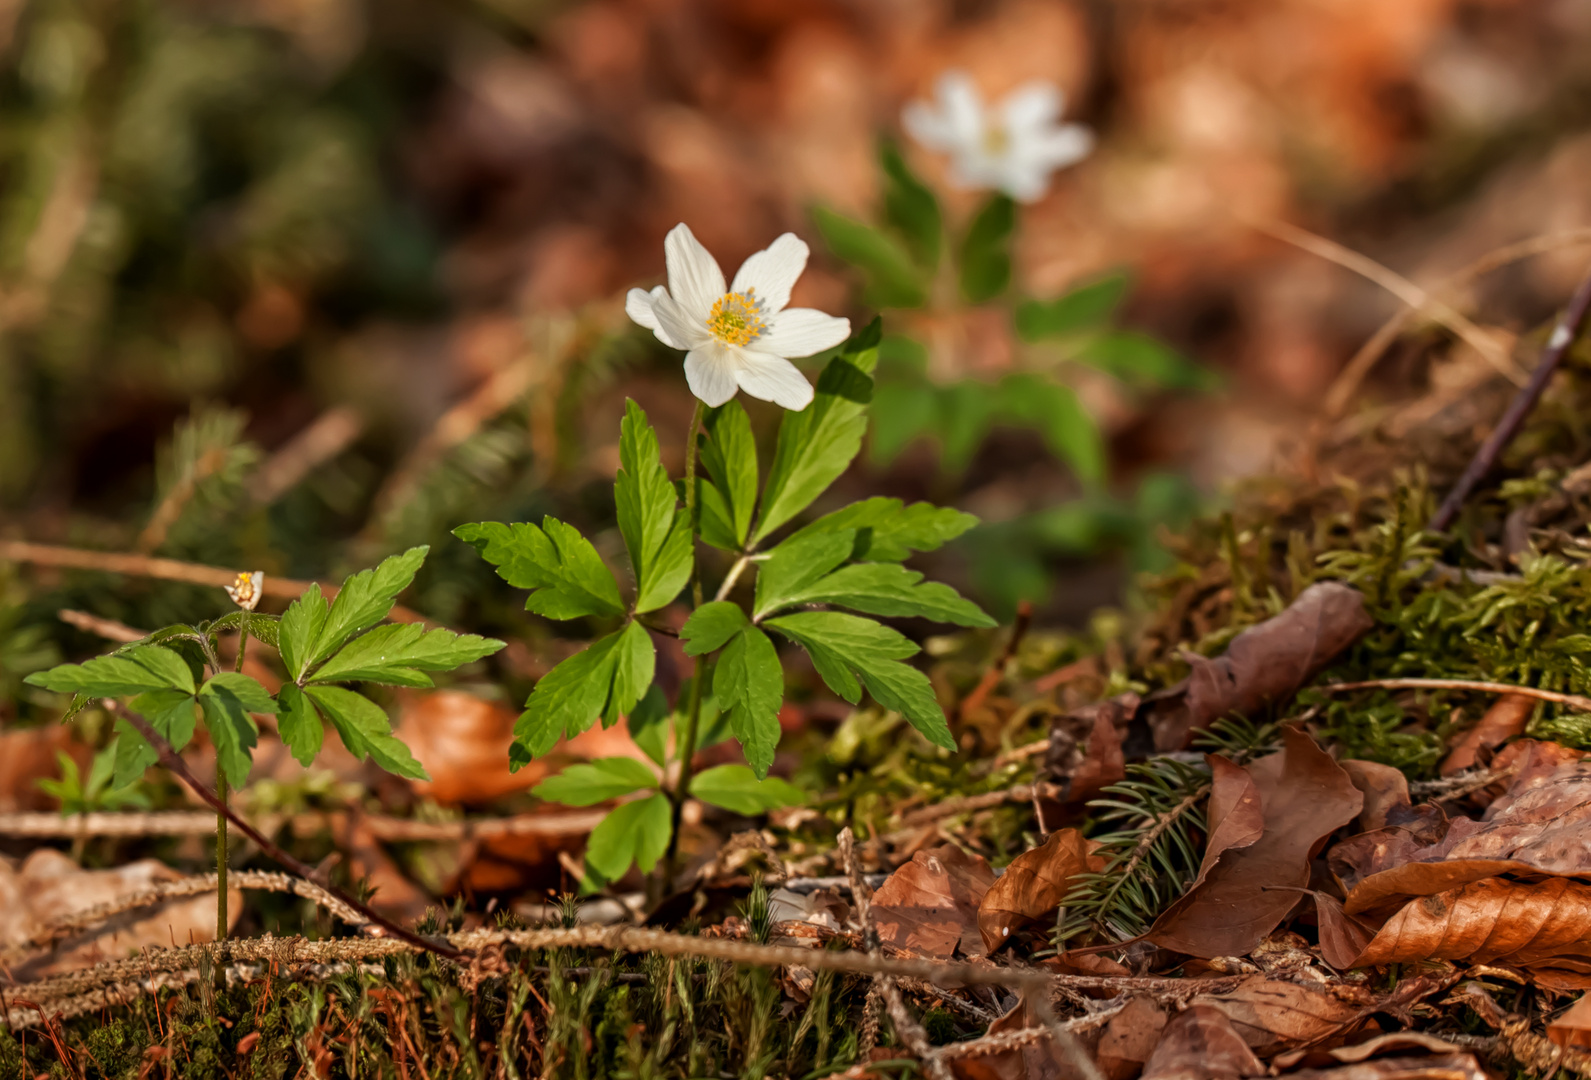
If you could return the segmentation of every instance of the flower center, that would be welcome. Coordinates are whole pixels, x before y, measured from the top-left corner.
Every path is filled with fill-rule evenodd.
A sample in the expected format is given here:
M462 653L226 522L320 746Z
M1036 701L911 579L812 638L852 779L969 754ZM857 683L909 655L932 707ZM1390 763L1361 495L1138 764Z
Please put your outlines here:
M767 323L762 313L763 302L755 296L755 288L749 288L743 293L728 293L715 302L706 321L707 327L714 337L726 344L744 346L766 333L768 328Z
M1002 155L1009 149L1011 142L1010 136L1004 125L994 124L986 128L982 141L985 152L991 156L997 157Z

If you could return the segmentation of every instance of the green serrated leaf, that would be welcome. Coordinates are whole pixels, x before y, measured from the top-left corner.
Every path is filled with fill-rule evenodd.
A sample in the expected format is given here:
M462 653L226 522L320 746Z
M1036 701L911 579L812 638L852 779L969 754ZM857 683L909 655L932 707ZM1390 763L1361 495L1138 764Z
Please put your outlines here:
M733 551L745 545L754 514L759 480L759 469L754 438L748 417L739 401L732 400L725 405L710 412L706 419L707 437L700 440L701 461L720 497L725 511L724 520L730 534L734 539Z
M929 383L894 381L881 381L875 390L871 411L870 458L879 465L889 465L917 438L936 433L939 413L939 398L937 390Z
M862 223L819 206L814 211L814 220L828 247L836 256L862 270L867 280L866 301L875 308L914 308L922 306L927 300L927 286L906 250L892 238Z
M707 769L693 777L689 793L705 802L747 816L754 816L782 806L798 805L805 801L804 793L789 782L776 778L760 778L747 766L730 764Z
M772 763L780 736L778 716L784 693L783 671L772 641L759 629L749 626L729 641L713 670L713 692L749 763L759 776L765 776Z
M590 728L602 714L612 689L622 631L605 636L557 665L537 682L514 729L515 738L522 755L511 756L511 769L549 752L560 737L572 737Z
M1075 358L1089 365L1110 374L1132 386L1145 389L1208 391L1220 387L1220 379L1214 372L1185 357L1152 337L1131 331L1116 331L1086 342L1078 351Z
M933 744L952 750L956 747L926 674L900 661L919 652L918 647L902 635L869 619L838 612L801 612L769 619L765 624L806 648L822 678L838 694L853 704L859 700L858 675L866 684L867 690L881 706L899 712Z
M735 532L732 512L726 500L709 478L699 473L697 477L697 512L700 539L704 542L725 551L738 552L742 545Z
M940 208L932 191L912 173L895 145L886 141L881 148L880 158L885 177L884 200L885 219L904 236L915 261L930 273L937 265L940 252L942 224Z
M319 754L324 741L324 724L311 699L295 683L285 683L278 692L278 733L294 757L301 765L308 767Z
M242 610L238 610L226 614L207 625L206 632L212 636L221 632L237 630L247 625L250 636L274 648L279 647L279 621L278 616Z
M666 606L676 598L688 582L694 568L692 537L688 518L682 511L675 515L673 526L655 560L645 585L638 594L635 611L641 614Z
M652 683L655 671L656 650L646 629L638 623L631 621L619 634L619 641L615 649L612 688L602 714L605 727L609 727L635 706Z
M82 693L97 697L121 697L155 690L176 689L192 695L195 686L191 669L178 653L160 646L135 645L114 654L93 658L81 664L65 664L26 676L25 683L61 693Z
M1107 468L1107 453L1103 437L1097 425L1071 387L1035 374L1019 374L1006 377L998 387L1003 414L1033 427L1041 433L1050 449L1075 472L1080 480L1092 487L1103 483Z
M333 686L309 686L303 691L326 717L349 752L359 759L367 758L390 773L412 779L429 780L429 775L412 754L407 746L391 734L391 725L386 712L376 703L351 690Z
M352 640L314 672L310 682L323 683L361 681L413 687L428 687L434 684L424 672L447 671L490 655L504 647L505 642L473 635L460 635L446 629L427 630L420 624L402 623L380 626Z
M115 756L113 764L112 787L118 789L129 786L139 781L150 767L157 763L158 755L154 747L126 720L116 720Z
M941 438L943 463L948 472L959 473L967 467L988 434L998 413L1000 401L997 387L974 379L965 379L939 389L938 400L937 430Z
M668 722L670 713L666 698L661 688L655 682L626 716L627 727L632 739L652 761L661 767L665 764L669 729Z
M314 583L291 604L283 615L279 626L278 647L285 667L294 681L302 679L311 662L315 646L325 625L329 608L318 583Z
M170 688L142 693L129 702L129 708L144 718L179 752L185 748L191 740L196 724L194 694Z
M759 563L755 590L754 617L759 619L769 612L790 604L789 597L800 593L850 557L856 544L856 532L849 530L812 532L805 535L797 534L784 541L770 552L766 561Z
M463 525L453 531L455 535L476 547L484 559L496 566L499 576L515 587L533 590L526 604L527 610L551 619L564 620L591 615L621 615L625 610L616 581L591 544L576 529L548 516L540 527L525 522L511 525L490 522Z
M693 612L680 630L680 638L687 656L705 655L721 648L736 634L751 624L749 620L738 604L727 601L712 601L704 604Z
M858 452L867 421L865 415L873 384L869 374L877 359L878 320L847 343L844 353L831 360L819 377L815 401L803 411L785 413L763 497L761 518L753 532L758 543L809 505L847 468Z
M1029 300L1017 306L1014 316L1014 324L1019 337L1024 341L1033 342L1048 338L1076 335L1097 330L1110 321L1126 295L1132 283L1131 274L1125 271L1118 271L1079 286L1059 297L1047 301Z
M277 710L275 701L262 685L249 676L230 672L221 672L211 677L199 690L196 697L204 716L207 730L215 747L220 768L233 788L240 788L246 783L251 763L252 751L257 743L258 729L250 713L274 714Z
M784 596L778 606L827 603L875 615L899 617L919 617L970 627L991 627L998 624L975 604L963 598L947 584L922 581L924 575L895 563L860 563L845 566Z
M374 626L386 617L396 602L397 596L409 586L425 559L429 547L423 545L383 560L375 568L359 572L347 578L333 600L308 657L308 664L312 666L329 656L353 635Z
M644 799L627 803L613 810L593 831L589 839L585 859L586 869L599 884L615 881L626 873L632 863L639 865L643 873L650 873L667 849L672 828L670 803L665 796L659 793Z
M533 788L533 794L544 800L580 807L590 806L634 792L658 788L658 778L650 768L632 758L615 757L596 759L588 763L568 766L562 772Z
M1015 228L1016 210L1014 201L1008 196L996 193L981 209L971 224L962 246L960 282L963 295L974 304L987 302L1005 290L1011 279L1010 240Z
M877 496L850 505L816 520L791 535L786 544L816 533L850 530L856 532L857 542L851 558L872 561L902 561L912 553L933 551L979 524L977 517L955 509L938 507L922 502L906 505L900 499Z
M657 437L643 410L632 400L626 400L626 414L621 423L620 453L621 465L615 481L615 496L619 526L629 552L637 583L637 613L653 610L672 601L689 578L691 545L687 526L676 521L676 491L662 463Z

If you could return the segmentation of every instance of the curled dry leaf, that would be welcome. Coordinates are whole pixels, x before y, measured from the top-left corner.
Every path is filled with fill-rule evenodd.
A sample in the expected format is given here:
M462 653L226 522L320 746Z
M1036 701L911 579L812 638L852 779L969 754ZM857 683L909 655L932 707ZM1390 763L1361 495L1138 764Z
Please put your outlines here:
M1173 1018L1166 1026L1157 1045L1143 1068L1142 1080L1233 1080L1240 1077L1264 1076L1265 1069L1243 1038L1234 1028L1225 1013L1208 1005L1193 1004Z
M1228 763L1212 781L1211 846L1194 886L1161 914L1145 937L1150 942L1197 957L1240 956L1248 953L1276 928L1299 899L1298 890L1308 885L1311 859L1325 838L1359 814L1364 799L1345 771L1300 730L1285 729L1282 750L1252 763L1246 772L1263 809L1263 832L1258 838L1243 845L1217 846L1226 819L1217 820L1216 781L1230 792L1242 783L1231 770L1246 771ZM1235 798L1233 814L1243 816L1232 828L1246 839L1253 834L1252 800L1246 793ZM1211 757L1212 770L1223 759Z
M1271 1063L1279 1070L1289 1070L1296 1066L1312 1068L1326 1068L1345 1063L1356 1063L1401 1052L1420 1051L1443 1053L1458 1051L1461 1047L1435 1036L1415 1031L1404 1031L1376 1035L1362 1042L1326 1049L1308 1048L1284 1052L1276 1056Z
M1591 997L1582 997L1548 1024L1546 1030L1547 1038L1555 1045L1562 1047L1591 1047Z
M1506 694L1499 697L1476 724L1457 738L1439 767L1440 775L1449 776L1483 763L1482 756L1500 747L1510 739L1523 734L1527 724L1538 703L1536 699L1519 694Z
M1107 700L1056 718L1051 726L1050 745L1045 764L1050 779L1064 789L1063 802L1078 803L1096 797L1103 788L1125 778L1124 736L1138 702L1137 695L1129 694L1123 698Z
M1364 804L1356 823L1363 832L1386 827L1389 823L1389 817L1405 813L1412 803L1407 779L1401 770L1381 763L1347 758L1339 763L1355 787L1364 795Z
M1018 856L986 892L979 907L977 921L986 951L991 954L1008 941L1014 932L1054 914L1063 902L1073 878L1082 873L1097 872L1103 868L1103 860L1091 855L1094 845L1072 827L1051 834L1045 843Z
M1229 991L1195 997L1193 1004L1209 1006L1223 1013L1247 1045L1257 1054L1265 1056L1313 1042L1343 1031L1357 1022L1377 1000L1366 992L1357 995L1348 987L1333 988L1330 992L1321 985L1296 983L1256 974Z
M1281 613L1236 635L1225 654L1215 659L1191 658L1193 670L1185 681L1146 699L1141 712L1147 716L1158 751L1183 750L1194 732L1229 714L1249 715L1291 697L1374 625L1358 590L1338 582L1322 582L1309 586Z
M1423 846L1389 837L1385 847L1366 851L1363 840L1354 846L1333 849L1333 864L1340 877L1374 869L1351 885L1343 908L1351 914L1370 912L1406 898L1442 893L1482 879L1508 873L1560 876L1591 876L1591 763L1560 764L1549 773L1526 777L1522 790L1495 801L1481 821L1462 818L1453 821L1439 841Z
M1411 900L1385 922L1361 953L1344 967L1364 967L1431 959L1470 960L1479 963L1502 961L1521 966L1559 967L1561 961L1591 959L1591 886L1560 877L1529 883L1489 877L1455 889Z
M1471 1054L1458 1052L1419 1057L1397 1057L1379 1058L1333 1068L1299 1070L1286 1074L1292 1080L1489 1080L1489 1075Z
M959 947L966 957L984 956L985 950L978 923L979 904L996 880L986 861L980 856L967 854L949 843L936 849L920 851L890 876L873 896L872 907L880 940L900 950L935 959L949 959Z

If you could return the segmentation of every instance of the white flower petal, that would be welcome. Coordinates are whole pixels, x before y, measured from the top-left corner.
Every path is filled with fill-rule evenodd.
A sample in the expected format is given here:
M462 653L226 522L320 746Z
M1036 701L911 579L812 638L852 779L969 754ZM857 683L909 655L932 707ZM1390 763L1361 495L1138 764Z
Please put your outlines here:
M782 311L771 318L769 332L747 345L747 351L779 357L805 357L841 343L850 335L849 319L834 317L814 309L794 308Z
M1065 168L1085 158L1092 152L1095 140L1092 131L1082 124L1067 124L1047 131L1024 142L1020 148L1020 153L1028 159L1041 162L1051 170Z
M713 340L689 350L684 365L688 385L695 396L709 406L714 407L724 404L736 394L737 376L741 361L728 346Z
M767 248L752 255L742 264L733 281L731 291L743 294L749 289L755 289L756 296L763 301L765 314L780 312L788 305L792 288L804 270L809 256L809 246L794 234L787 232L779 237Z
M936 88L948 124L956 139L963 144L978 145L982 143L987 122L982 99L973 80L965 71L953 70L945 72L937 81Z
M668 292L686 314L699 321L705 321L711 311L712 305L727 292L725 278L716 260L695 237L687 225L680 223L665 237L665 252L669 281Z
M693 319L667 291L652 294L652 311L658 323L657 336L666 344L677 349L693 349L713 340L704 319Z
M625 309L628 316L636 323L653 331L655 336L669 347L682 349L689 346L677 342L660 324L654 307L659 296L667 298L667 290L662 286L657 286L649 293L642 289L632 288L627 295Z
M773 402L790 411L802 411L813 400L815 391L804 375L789 361L780 357L754 352L748 349L741 351L741 365L735 376L740 388L753 397Z
M1019 202L1030 203L1038 201L1045 195L1049 187L1050 169L1032 164L1012 163L1002 170L1000 181L992 185Z
M1001 102L999 109L1004 126L1013 139L1020 139L1023 135L1044 129L1057 121L1062 112L1064 97L1056 84L1043 81L1033 81L1020 86Z

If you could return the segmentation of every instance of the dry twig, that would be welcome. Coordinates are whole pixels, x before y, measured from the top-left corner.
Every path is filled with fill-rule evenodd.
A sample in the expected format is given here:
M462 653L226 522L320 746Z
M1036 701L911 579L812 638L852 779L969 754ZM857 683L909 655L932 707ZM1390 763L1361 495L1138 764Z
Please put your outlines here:
M1310 688L1330 692L1366 689L1422 689L1471 691L1524 696L1567 706L1583 712L1591 712L1591 698L1530 687L1486 681L1419 678L1390 678L1344 683L1320 683Z

